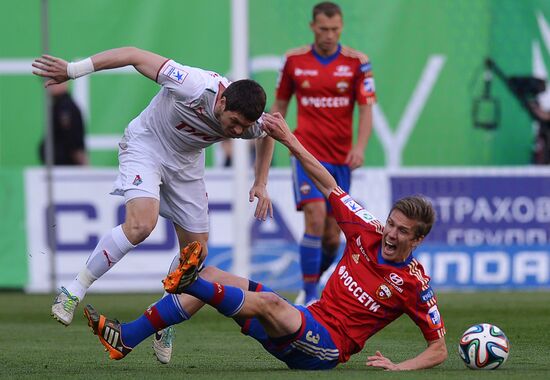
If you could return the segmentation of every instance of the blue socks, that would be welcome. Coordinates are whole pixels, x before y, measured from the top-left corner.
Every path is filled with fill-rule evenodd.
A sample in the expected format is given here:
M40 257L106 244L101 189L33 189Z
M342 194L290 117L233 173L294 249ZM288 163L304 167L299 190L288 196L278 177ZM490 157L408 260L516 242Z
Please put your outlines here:
M299 250L300 254L300 261L303 279L303 288L305 292L305 301L306 305L310 301L318 298L317 289L320 275L320 271L322 251L321 247L322 243L320 237L304 234Z
M228 317L232 317L240 311L244 304L244 292L242 289L230 286L225 286L218 283L209 282L199 277L197 280L184 290L184 293L189 294L214 307L222 314Z
M190 318L187 312L182 308L176 295L167 295L156 303L147 309L141 317L131 322L122 324L121 332L122 340L127 347L132 348L157 331L161 330L168 326L174 325L184 321Z

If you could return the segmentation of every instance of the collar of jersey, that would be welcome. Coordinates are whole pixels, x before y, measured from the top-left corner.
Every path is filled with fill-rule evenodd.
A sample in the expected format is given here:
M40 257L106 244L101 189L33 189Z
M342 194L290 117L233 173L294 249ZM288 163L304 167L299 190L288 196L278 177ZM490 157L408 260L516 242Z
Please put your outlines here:
M395 267L399 267L399 268L407 266L413 259L413 255L412 254L403 262L398 262L386 261L382 256L382 246L380 246L377 257L378 263L379 264L389 265Z
M315 50L313 45L311 46L312 48L312 52L314 56L321 64L326 65L327 65L337 58L340 53L341 49L341 45L339 44L338 43L338 48L336 52L328 57L324 57L318 54Z

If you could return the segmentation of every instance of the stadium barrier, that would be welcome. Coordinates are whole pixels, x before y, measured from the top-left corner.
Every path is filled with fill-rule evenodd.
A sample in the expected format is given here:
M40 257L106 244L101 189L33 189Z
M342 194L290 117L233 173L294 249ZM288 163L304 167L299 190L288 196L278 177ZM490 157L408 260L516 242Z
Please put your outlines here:
M435 288L460 289L506 288L511 289L550 288L550 197L545 195L550 183L550 169L526 168L403 169L391 171L380 169L363 169L355 171L351 194L383 222L393 201L405 195L421 193L431 198L438 214L438 221L429 237L414 254L426 267ZM47 235L46 212L47 208L45 170L32 168L25 171L26 218L29 278L26 290L35 293L48 292L51 288L51 271L56 270L57 285L70 281L81 267L103 233L124 220L123 198L109 195L116 171L112 169L55 169L54 176L57 250L55 268L51 268L50 251ZM253 255L251 265L252 277L278 290L297 290L300 286L301 277L298 260L298 242L303 232L302 216L295 211L289 169L272 169L269 188L274 208L274 218L265 222L254 221L252 204L247 224L243 222L242 233L250 233ZM161 218L151 236L91 288L97 292L139 292L158 291L170 262L178 250L177 240L170 222ZM212 169L207 171L206 179L209 201L211 233L207 263L231 271L233 236L231 206L234 196L231 185L232 171Z

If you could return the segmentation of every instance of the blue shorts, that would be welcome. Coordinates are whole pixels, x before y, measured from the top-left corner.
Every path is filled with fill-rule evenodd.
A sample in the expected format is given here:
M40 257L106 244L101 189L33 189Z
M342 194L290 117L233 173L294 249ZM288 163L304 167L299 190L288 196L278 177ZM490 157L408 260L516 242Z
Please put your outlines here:
M333 211L330 205L323 195L317 188L305 172L302 165L295 157L291 157L291 162L293 173L293 185L296 207L296 209L300 211L305 203L316 201L325 201L327 206L327 211L329 214ZM349 193L351 180L351 171L348 165L337 165L321 162L321 163L335 179L339 187L340 187L347 193Z
M276 342L268 337L263 327L256 318L247 320L242 327L242 333L250 336L255 339L272 355L282 361L291 369L316 370L324 370L334 368L339 362L339 351L325 327L314 318L307 308L300 306L294 306L302 313L302 325L298 334L293 340L285 342Z

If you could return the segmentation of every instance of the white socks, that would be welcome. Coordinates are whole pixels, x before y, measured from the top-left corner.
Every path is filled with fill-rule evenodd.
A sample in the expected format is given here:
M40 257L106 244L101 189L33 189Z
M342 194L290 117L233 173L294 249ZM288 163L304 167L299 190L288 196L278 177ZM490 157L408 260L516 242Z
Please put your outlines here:
M73 295L77 296L81 300L82 300L91 284L104 274L132 249L136 247L129 242L122 229L121 224L102 237L98 244L88 259L85 266L66 289Z

